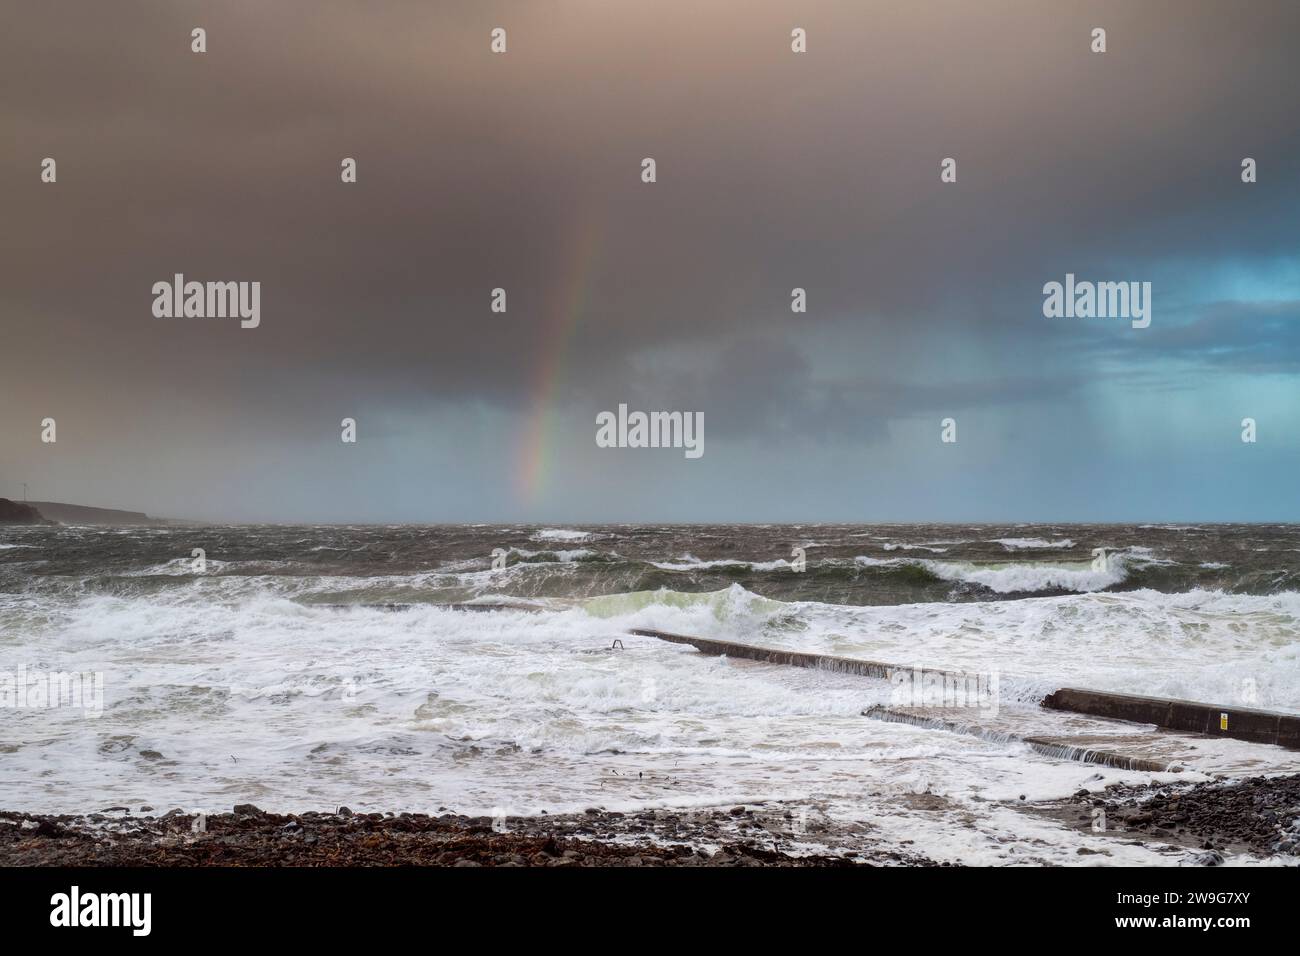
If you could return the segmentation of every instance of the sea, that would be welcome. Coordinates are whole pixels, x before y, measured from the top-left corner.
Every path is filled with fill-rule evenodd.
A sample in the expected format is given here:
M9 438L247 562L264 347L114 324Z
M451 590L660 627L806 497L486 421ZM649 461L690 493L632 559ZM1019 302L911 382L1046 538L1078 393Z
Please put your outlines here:
M1014 736L976 735L871 719L862 712L889 699L889 684L861 676L720 657L631 632L635 628L998 677L999 727L1040 726L1042 696L1064 685L1300 712L1300 525L745 525L608 525L0 527L0 809L84 813L115 807L220 811L248 801L266 809L443 812L498 816L763 805L802 808L824 823L943 861L975 863L1184 863L1184 851L1116 841L1094 856L1095 835L1023 812L1024 805L1068 797L1081 787L1212 779L1215 773L1300 771L1289 751L1231 740L1200 748L1179 774L1119 770L1035 753ZM49 687L86 691L67 700Z

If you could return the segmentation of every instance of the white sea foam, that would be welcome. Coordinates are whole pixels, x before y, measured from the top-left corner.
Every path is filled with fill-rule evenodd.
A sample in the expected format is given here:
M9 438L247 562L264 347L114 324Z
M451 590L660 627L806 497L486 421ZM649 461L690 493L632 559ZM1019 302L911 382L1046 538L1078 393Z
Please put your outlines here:
M120 572L122 577L179 576L198 574L195 558L187 556L174 558L162 563L142 568ZM204 558L204 573L215 574L232 569L233 563L220 560L216 558ZM288 565L282 562L254 562L264 568L268 565L281 564Z
M563 563L583 560L597 556L598 552L591 549L582 548L576 549L549 549L542 551L515 548L511 548L509 552L523 558L550 557L557 561Z
M877 558L865 555L856 556L853 560L860 567L869 568L914 565L928 570L940 579L960 584L980 585L1000 594L1025 593L1065 590L1083 593L1104 590L1126 580L1131 565L1169 563L1163 559L1146 556L1131 549L1108 554L1104 567L1099 568L1090 560L1067 562L1026 561L1022 562L974 562L908 558Z
M531 536L534 541L556 541L567 542L588 541L598 536L590 532L567 529L545 529L537 532Z
M997 593L1029 593L1051 590L1067 590L1079 592L1099 591L1125 581L1127 574L1126 567L1122 560L1113 557L1103 569L1096 569L1090 561L1048 563L1041 562L998 564L985 564L927 561L924 565L945 580L982 585Z
M854 558L854 563L860 566L865 567L897 566L913 562L903 559L883 559L860 555Z
M1002 671L1006 688L1069 684L1231 702L1249 677L1259 706L1300 711L1300 597L1140 591L1003 601L863 607L773 601L737 586L702 594L663 590L610 595L537 611L466 612L424 605L398 614L365 607L331 611L299 602L439 587L449 581L509 582L511 569L368 576L217 575L130 597L73 586L32 597L0 596L0 663L105 673L105 710L95 722L70 709L8 711L0 806L81 811L119 804L221 809L245 800L284 811L351 805L354 809L529 813L733 803L763 799L806 801L846 819L869 819L881 839L940 858L974 862L1074 862L1086 838L1003 808L997 800L1066 796L1098 769L1037 757L1021 747L864 719L862 708L888 699L887 685L858 677L705 656L691 648L627 634L640 627L915 664ZM925 788L944 797L951 810L910 810L907 795ZM1114 844L1115 861L1162 862L1155 850ZM1153 775L1102 770L1107 782L1150 780Z
M736 559L701 560L687 553L676 561L652 562L653 566L664 570L679 571L692 571L722 568L741 568L757 571L770 571L791 568L791 563L786 560L778 559L766 561L756 561Z
M1073 547L1075 543L1072 539L1066 538L1051 540L1040 538L1001 538L992 539L992 543L998 543L1008 550L1045 549L1068 549Z
M990 668L1038 682L1047 689L1064 685L1228 703L1300 712L1300 593L1264 596L1198 591L1176 594L1139 590L1125 593L1091 593L1002 601L863 607L791 604L805 627L773 630L769 636L789 647L900 663L974 670Z

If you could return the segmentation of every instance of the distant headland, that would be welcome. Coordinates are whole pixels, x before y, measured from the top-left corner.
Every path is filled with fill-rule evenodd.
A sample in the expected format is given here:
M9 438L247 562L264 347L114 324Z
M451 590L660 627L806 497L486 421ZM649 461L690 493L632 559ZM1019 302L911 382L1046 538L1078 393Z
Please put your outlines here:
M127 526L166 526L189 523L168 519L154 518L142 512L42 501L16 502L6 498L0 498L0 524L35 525L53 525L57 524Z
M0 498L0 524L37 525L52 525L57 522L45 518L39 510L28 503L15 502L6 498Z

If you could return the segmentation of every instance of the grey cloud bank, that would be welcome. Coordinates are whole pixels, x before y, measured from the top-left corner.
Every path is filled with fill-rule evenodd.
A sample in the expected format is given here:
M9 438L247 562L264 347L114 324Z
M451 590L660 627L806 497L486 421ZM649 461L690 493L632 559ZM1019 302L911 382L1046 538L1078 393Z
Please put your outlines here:
M855 3L562 5L287 2L195 8L156 3L92 4L54 1L9 13L0 46L0 119L13 134L0 154L0 316L3 320L0 495L27 481L40 496L205 518L252 520L985 520L1300 519L1287 479L1298 463L1300 136L1294 101L1300 10L1293 3L937 4L925 11ZM710 429L704 458L605 453L591 442L594 415L618 407L700 410ZM1158 306L1150 328L1044 318L1042 285L1066 277L1152 281ZM194 281L260 279L259 323L154 319L150 286L179 272ZM1260 442L1243 449L1236 424L1247 415L1260 421ZM48 415L59 420L58 445L41 446L38 425ZM509 53L490 54L489 30L509 27ZM1089 29L1107 27L1109 52L1089 53ZM806 27L809 53L790 53L789 29ZM960 441L941 445L939 419L959 421ZM337 422L357 419L357 444L339 443ZM940 183L940 160L957 157L958 182ZM1241 157L1258 160L1258 183L1240 182ZM790 313L791 288L807 288L808 312ZM208 53L189 52L193 26L207 29ZM39 181L43 157L58 159L58 183ZM340 182L342 158L357 158L357 182ZM489 311L495 287L508 289L508 312ZM640 182L644 156L657 159L657 183Z

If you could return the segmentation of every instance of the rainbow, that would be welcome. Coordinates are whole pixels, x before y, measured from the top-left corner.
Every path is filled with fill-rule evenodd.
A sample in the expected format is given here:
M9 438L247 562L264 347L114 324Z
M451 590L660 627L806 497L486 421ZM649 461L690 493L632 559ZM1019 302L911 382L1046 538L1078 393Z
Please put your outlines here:
M556 393L564 375L569 344L577 329L584 311L592 278L596 267L602 230L594 219L584 215L579 218L572 242L568 268L564 272L565 280L559 284L555 298L545 313L540 357L530 391L529 411L521 444L517 473L519 496L527 504L535 503L545 491L550 465L550 451L554 443L549 440L556 424Z

